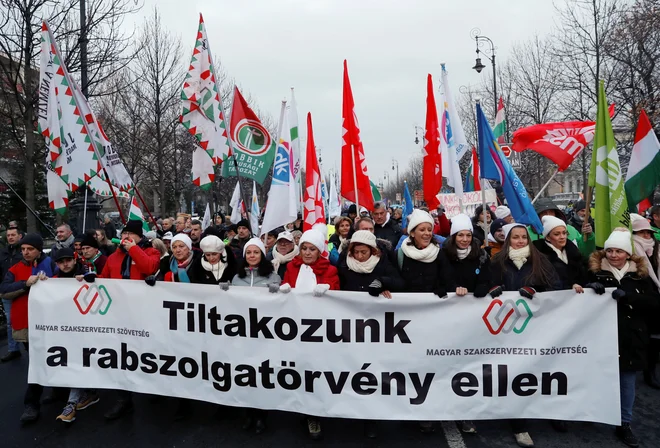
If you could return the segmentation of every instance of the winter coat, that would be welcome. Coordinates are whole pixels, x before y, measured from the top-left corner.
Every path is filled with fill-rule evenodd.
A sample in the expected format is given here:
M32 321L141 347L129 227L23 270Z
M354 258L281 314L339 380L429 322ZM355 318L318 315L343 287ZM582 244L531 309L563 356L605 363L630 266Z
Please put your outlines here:
M236 274L237 270L237 264L235 259L231 250L226 250L227 264L219 280L217 280L211 271L207 271L202 265L203 255L201 257L194 259L191 267L189 271L189 276L192 269L193 275L198 281L196 283L216 285L222 283L232 282L232 280Z
M567 224L573 226L576 230L581 231L584 221L580 219L577 213L573 213L569 219L567 220ZM595 232L595 224L593 219L590 215L589 220L589 222L594 230Z
M110 240L114 238L118 238L117 232L114 224L111 220L109 223L104 224L103 229L105 233L107 238Z
M99 274L102 272L107 262L108 257L102 254L94 261L96 262L92 263L80 256L79 262L84 268L96 273ZM87 269L91 267L93 269Z
M340 284L337 269L331 265L329 261L323 257L319 257L316 262L309 266L311 267L316 276L317 284L326 284L330 285L330 290L340 290ZM288 284L293 288L295 288L299 272L303 262L301 256L296 256L292 261L287 264L287 267L282 284Z
M489 240L487 245L484 248L491 258L492 257L494 256L502 250L503 244L504 243L494 242Z
M646 353L649 340L649 334L647 320L657 320L660 309L660 298L653 282L648 276L647 267L639 256L631 256L629 270L619 282L607 268L610 266L605 256L605 251L601 250L592 254L589 260L589 273L590 281L598 282L607 287L620 288L626 292L626 296L617 303L618 327L619 364L621 371L639 371L644 369L646 365Z
M491 260L491 265L490 269L491 277L491 287L502 286L505 291L517 291L521 288L526 286L534 288L537 292L542 292L562 289L562 283L551 264L549 266L552 272L550 284L531 283L528 278L532 271L532 265L530 259L518 270L514 263L507 256L504 262L504 269L496 259ZM502 255L501 252L498 257Z
M381 251L381 255L388 259L393 266L397 266L397 258L396 251L392 250L393 247L389 241L384 239L377 239L376 241L377 247ZM351 240L347 238L341 246L341 255L334 247L328 258L333 266L338 266L340 263L345 262Z
M472 221L473 229L472 234L475 239L479 240L480 244L481 245L483 245L486 241L487 243L487 237L485 232L481 226L479 224L480 221L473 218Z
M236 260L243 259L243 249L246 243L251 239L250 237L242 239L236 236L230 241L229 246L233 253Z
M262 287L267 287L271 284L275 284L279 285L281 281L280 276L276 272L272 272L268 277L260 276L257 271L257 269L245 268L246 275L244 278L240 278L237 273L232 279L232 286Z
M189 283L202 283L201 278L201 274L200 270L193 269L193 267L196 263L199 264L202 256L202 251L191 251L192 255L192 259L186 268L186 272L188 276ZM165 272L163 276L163 280L167 282L180 282L179 275L171 271L171 264L173 259L171 255L169 258L169 263L167 266L167 272Z
M144 243L140 240L140 245L136 245L131 248L127 254L121 247L108 257L104 268L100 275L101 278L122 279L122 266L126 257L131 256L131 261L130 272L129 278L135 280L144 280L147 276L154 275L158 270L160 266L160 252L152 247L148 242Z
M582 234L574 227L569 224L567 224L568 241L575 243L583 256L585 258L590 256L592 252L594 252L596 248L595 241L595 233L592 233L588 236L587 241L584 241ZM528 232L530 241L542 240L544 238L542 234L537 233L531 226L528 226Z
M13 300L11 310L11 322L13 330L20 330L28 328L28 296L30 288L26 286L26 282L31 275L35 275L43 271L47 277L52 277L55 270L56 269L53 262L46 254L42 253L39 258L31 264L27 264L23 259L11 267L0 284L0 297L9 300Z
M12 245L7 245L6 247L0 248L0 282L11 267L22 260L22 254L20 244L16 243L18 244Z
M99 248L102 254L108 257L112 254L117 250L117 246L111 243L110 243L106 245L100 245Z
M392 247L395 247L403 233L399 225L395 223L391 218L382 225L378 224L374 224L374 233L377 238L389 241Z
M404 291L409 292L428 292L445 291L442 272L442 258L440 252L434 262L427 263L410 258L405 255L401 247L397 254L397 266L400 268L401 276L405 283Z
M370 284L375 280L379 280L382 284L382 289L393 292L403 291L405 284L396 267L390 262L386 256L381 256L378 263L371 273L360 273L350 270L345 257L342 258L337 268L339 276L341 290L350 291L368 291Z
M434 226L433 233L445 237L450 237L451 225L450 221L444 213L438 217L438 224Z
M576 245L568 240L565 248L568 264L564 263L553 249L549 247L547 242L543 239L533 241L534 246L543 254L547 257L555 269L562 284L561 289L572 289L573 285L577 284L583 287L588 281L588 274L585 260Z
M490 288L490 261L488 255L485 250L480 249L476 257L471 255L462 260L451 256L446 249L442 249L439 255L443 277L443 281L446 292L455 292L457 287L462 287L467 288L468 292L473 293L477 292L479 296L484 297Z

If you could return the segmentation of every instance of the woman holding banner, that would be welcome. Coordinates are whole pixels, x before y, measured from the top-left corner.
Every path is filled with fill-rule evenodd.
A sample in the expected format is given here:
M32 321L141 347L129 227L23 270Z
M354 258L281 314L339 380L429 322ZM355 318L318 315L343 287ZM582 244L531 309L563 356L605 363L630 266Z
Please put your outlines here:
M633 254L631 233L625 228L616 228L604 243L604 249L593 253L588 261L592 283L586 286L592 287L599 294L604 294L607 287L617 288L610 294L617 302L621 408L621 426L616 428L616 435L626 445L635 447L640 444L630 427L635 397L636 372L645 369L649 340L648 319L656 320L660 309L660 296L657 288L649 276L649 272L642 258Z
M554 268L547 258L539 252L529 239L527 229L524 224L512 223L503 226L505 240L501 251L491 259L491 288L489 292L492 298L496 298L506 291L516 291L523 297L529 300L533 299L536 292L541 292L561 289L561 282ZM523 419L511 419L510 421L516 441L520 447L533 447L534 443L527 429L527 421Z
M192 269L196 272L196 277L200 278L200 283L209 284L216 284L231 282L236 273L236 262L232 251L227 249L223 241L217 235L206 235L200 242L200 248L203 252L203 256L199 258L199 262L193 265Z

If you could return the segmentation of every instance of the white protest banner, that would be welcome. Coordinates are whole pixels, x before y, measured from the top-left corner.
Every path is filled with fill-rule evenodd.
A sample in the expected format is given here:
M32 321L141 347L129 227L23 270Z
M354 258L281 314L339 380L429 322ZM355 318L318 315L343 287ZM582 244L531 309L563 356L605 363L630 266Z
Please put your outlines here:
M462 212L461 211L458 196L455 194L439 194L438 197L441 204L445 209L445 215L450 219ZM464 212L469 216L473 216L476 208L483 204L482 191L474 191L472 192L463 192L463 204ZM497 206L497 197L495 189L490 189L485 192L487 206L493 205Z
M591 421L618 425L620 421L616 305L609 292L599 297L589 290L583 294L566 291L537 294L532 301L521 298L517 293L506 293L497 299L449 296L446 300L431 294L395 293L393 299L373 298L365 293L331 291L325 295L268 293L267 288L230 287L226 292L215 286L158 282L153 288L138 280L100 280L90 285L66 279L48 279L32 287L29 296L30 382L51 386L120 389L201 400L234 406L281 410L321 416L387 420L466 420L524 418Z

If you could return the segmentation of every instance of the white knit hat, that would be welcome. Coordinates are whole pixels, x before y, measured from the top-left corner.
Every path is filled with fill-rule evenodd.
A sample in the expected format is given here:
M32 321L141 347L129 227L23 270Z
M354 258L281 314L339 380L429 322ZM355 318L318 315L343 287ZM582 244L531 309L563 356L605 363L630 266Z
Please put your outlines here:
M278 234L276 242L282 239L286 240L290 242L294 242L294 239L292 233L287 231L283 231Z
M304 232L299 241L299 247L301 247L303 243L309 243L317 247L322 254L325 249L325 236L317 229L313 228Z
M626 230L618 230L614 229L604 244L604 249L606 250L610 248L620 249L626 252L631 256L633 252L632 249L631 234Z
M162 240L172 240L173 236L172 232L168 231L167 233L166 231L162 238Z
M188 248L188 249L192 249L192 241L189 236L183 233L179 233L173 237L171 242L171 246L173 246L176 241L180 241L184 243Z
M547 238L548 234L555 228L560 226L567 227L565 222L561 219L551 215L547 215L542 217L543 230L543 234L544 238Z
M428 223L432 226L434 225L434 221L430 214L420 209L414 209L408 219L408 224L407 228L409 233L416 228L419 224L424 223Z
M495 211L495 215L497 219L503 219L512 214L510 210L507 206L501 205L497 207Z
M223 241L218 237L214 235L208 235L201 240L200 245L201 250L205 253L224 253L225 249L225 245Z
M526 228L525 224L519 223L511 223L503 226L502 229L504 233L504 238L506 239L513 228L518 227Z
M650 222L645 218L639 214L631 213L630 217L632 225L632 231L635 232L646 230L653 231L651 227Z
M263 242L262 242L260 238L254 237L249 240L248 240L243 249L243 257L245 257L246 251L249 245L250 246L257 246L261 251L264 256L265 256L266 252L266 250Z
M467 215L462 213L455 216L451 219L451 225L450 236L455 234L461 231L467 230L468 231L473 232L473 226L471 218Z
M352 236L350 240L351 243L363 244L377 249L376 236L369 231L365 230L357 230Z

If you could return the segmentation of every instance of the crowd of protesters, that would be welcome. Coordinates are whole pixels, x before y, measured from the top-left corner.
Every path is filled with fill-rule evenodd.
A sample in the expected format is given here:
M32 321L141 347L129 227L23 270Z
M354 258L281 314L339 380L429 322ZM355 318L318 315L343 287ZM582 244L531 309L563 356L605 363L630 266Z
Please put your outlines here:
M400 208L390 209L378 202L371 211L350 206L344 216L333 217L329 225L316 225L304 232L302 217L286 226L255 237L247 218L235 223L219 214L205 230L200 221L182 216L162 219L152 231L144 232L142 221L130 220L119 233L108 217L101 228L75 237L68 224L57 227L57 240L49 255L44 252L44 240L37 234L24 234L13 221L0 237L0 294L8 324L8 352L0 360L6 363L21 357L21 345L28 352L28 296L31 285L52 277L73 278L91 283L97 278L141 280L152 286L161 281L218 285L220 291L236 287L267 288L270 293L287 294L306 276L315 276L314 295L321 297L329 290L366 292L365 298L382 296L390 299L393 293L427 292L442 298L453 292L459 297L471 294L478 298L496 298L505 291L513 291L532 301L540 291L573 290L580 295L588 288L601 295L612 287L611 298L617 302L621 409L621 422L614 434L629 447L640 445L631 428L635 395L636 373L642 371L645 383L660 391L660 381L655 374L660 348L652 335L660 334L660 206L652 207L648 218L631 213L631 231L622 227L611 232L602 248L596 248L593 221L586 218L584 201L576 203L570 218L549 199L541 199L534 205L543 225L542 233L515 221L506 205L492 209L477 207L472 217L461 213L449 220L441 208L430 211L420 207L404 218ZM100 401L96 390L71 389L58 420L67 423L74 422L77 413ZM43 386L28 383L21 422L28 423L39 418ZM118 419L133 409L132 392L114 391L116 400L104 415L109 419ZM246 409L243 429L261 433L267 429L267 410ZM523 418L508 421L519 447L534 446ZM305 415L308 435L315 440L322 437L322 419ZM185 418L191 402L179 398L175 418ZM476 422L462 421L456 423L463 433L477 433ZM365 436L377 437L376 421L365 421ZM419 422L421 432L434 432L434 422ZM557 431L569 431L568 422L551 421Z

